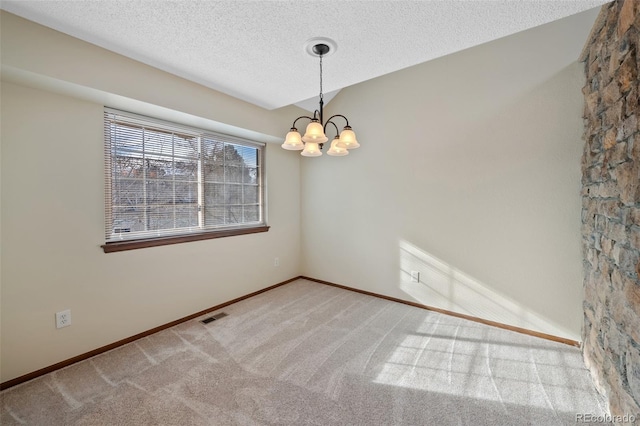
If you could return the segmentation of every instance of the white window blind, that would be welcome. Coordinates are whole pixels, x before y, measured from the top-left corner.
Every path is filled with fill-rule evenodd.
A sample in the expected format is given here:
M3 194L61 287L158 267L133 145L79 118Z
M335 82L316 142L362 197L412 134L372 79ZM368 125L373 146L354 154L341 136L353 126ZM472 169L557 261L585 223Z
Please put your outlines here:
M263 167L263 144L170 123L112 109L105 109L104 115L106 203L105 237L107 242L208 232L246 227L264 226Z

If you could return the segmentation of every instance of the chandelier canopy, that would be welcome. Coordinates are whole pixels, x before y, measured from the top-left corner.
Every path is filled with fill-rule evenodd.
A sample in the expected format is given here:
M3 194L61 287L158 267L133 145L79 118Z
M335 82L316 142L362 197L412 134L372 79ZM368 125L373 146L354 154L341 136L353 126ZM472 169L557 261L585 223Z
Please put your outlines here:
M308 157L317 157L322 155L322 150L323 146L328 140L326 134L327 126L332 125L336 133L331 143L327 154L331 156L344 156L349 154L349 150L357 148L360 146L352 129L349 125L348 119L344 116L340 114L333 115L325 121L323 119L323 108L324 104L323 97L322 76L323 56L330 52L331 48L326 42L320 42L311 47L309 53L319 57L320 67L320 82L319 109L314 111L313 117L303 116L296 118L281 147L288 150L302 150L301 155ZM304 136L301 136L296 127L296 122L301 119L308 119L310 121L306 128ZM340 132L334 121L337 117L345 120L346 124Z

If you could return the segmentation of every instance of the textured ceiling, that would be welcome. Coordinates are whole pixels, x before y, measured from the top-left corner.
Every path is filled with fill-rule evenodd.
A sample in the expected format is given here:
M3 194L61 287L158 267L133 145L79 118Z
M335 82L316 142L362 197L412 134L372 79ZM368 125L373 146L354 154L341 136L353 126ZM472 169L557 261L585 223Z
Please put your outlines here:
M549 0L345 1L212 1L190 0L175 1L147 0L58 1L19 1L1 0L2 9L195 82L269 109L295 104L306 105L303 101L311 98L315 104L319 90L318 59L307 54L304 49L306 41L314 37L329 37L337 42L337 50L324 59L324 92L328 94L357 83L599 6L608 2L601 0Z

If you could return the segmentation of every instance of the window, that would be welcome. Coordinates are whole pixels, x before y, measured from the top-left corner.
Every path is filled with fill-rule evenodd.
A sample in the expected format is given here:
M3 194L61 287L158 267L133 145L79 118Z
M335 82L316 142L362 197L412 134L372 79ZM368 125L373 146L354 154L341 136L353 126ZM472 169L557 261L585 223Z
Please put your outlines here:
M106 244L102 246L105 252L117 251L197 240L268 231L264 217L263 175L264 171L263 144L178 125L111 109L104 109L106 200Z

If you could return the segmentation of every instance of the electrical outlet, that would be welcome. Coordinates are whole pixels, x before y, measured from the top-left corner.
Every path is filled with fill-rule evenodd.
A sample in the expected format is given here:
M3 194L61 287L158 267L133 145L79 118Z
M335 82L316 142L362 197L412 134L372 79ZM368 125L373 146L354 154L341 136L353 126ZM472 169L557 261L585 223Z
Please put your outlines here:
M279 267L280 264L279 259L280 258L276 257L274 259L274 267Z
M419 271L411 271L411 282L416 282L416 283L420 282L420 275Z
M71 325L71 313L69 309L66 310L58 312L55 314L56 320L56 328L62 328Z

